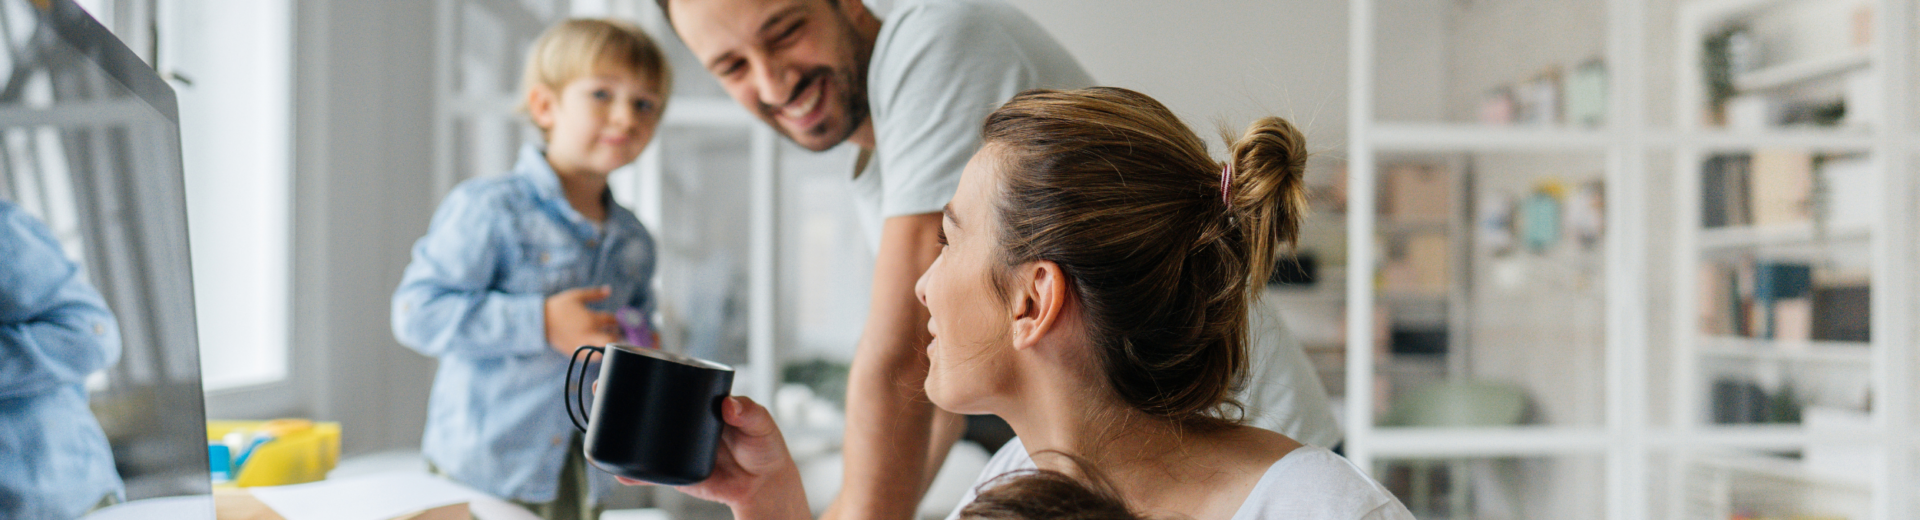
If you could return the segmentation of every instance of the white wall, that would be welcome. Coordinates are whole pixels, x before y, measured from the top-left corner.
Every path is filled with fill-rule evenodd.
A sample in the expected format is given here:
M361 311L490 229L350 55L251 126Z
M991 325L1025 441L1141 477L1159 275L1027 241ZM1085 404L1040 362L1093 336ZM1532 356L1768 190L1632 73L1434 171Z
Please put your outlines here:
M418 446L433 365L431 360L396 344L388 322L389 299L407 262L411 243L423 233L434 206L430 174L432 1L303 0L295 4L295 116L294 365L305 412L315 418L343 422L343 451L349 454Z
M1154 0L1008 0L1034 18L1079 59L1099 83L1138 90L1166 104L1220 151L1216 130L1222 123L1237 132L1255 117L1275 115L1291 119L1307 134L1310 149L1342 156L1345 145L1347 94L1347 11L1344 3L1318 0L1211 2L1170 2Z

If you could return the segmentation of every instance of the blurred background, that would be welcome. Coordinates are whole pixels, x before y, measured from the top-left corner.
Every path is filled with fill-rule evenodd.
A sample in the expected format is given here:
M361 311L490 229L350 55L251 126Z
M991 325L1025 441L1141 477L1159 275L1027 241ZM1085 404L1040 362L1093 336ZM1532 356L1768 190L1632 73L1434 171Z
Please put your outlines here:
M1308 350L1348 434L1343 450L1422 518L1726 519L1730 518L1920 518L1920 347L1916 347L1916 184L1920 184L1920 20L1913 0L1427 0L1283 1L1009 0L1057 37L1099 81L1156 96L1220 149L1214 130L1274 114L1294 120L1308 135L1314 211L1294 258L1282 264L1267 292ZM736 391L775 404L820 509L836 484L845 372L865 314L871 254L844 199L852 149L813 154L780 140L730 100L669 32L651 0L254 0L81 0L83 5L171 80L178 96L208 418L306 417L340 422L347 460L415 462L434 363L395 343L386 304L439 198L460 180L506 172L518 143L538 136L513 110L523 50L544 27L567 16L614 16L639 22L673 53L676 91L653 147L614 179L615 197L638 213L660 243L660 325L668 347L742 367ZM922 513L943 517L993 447L963 442ZM665 492L625 490L614 505L700 515L703 508ZM894 1L870 1L884 15Z

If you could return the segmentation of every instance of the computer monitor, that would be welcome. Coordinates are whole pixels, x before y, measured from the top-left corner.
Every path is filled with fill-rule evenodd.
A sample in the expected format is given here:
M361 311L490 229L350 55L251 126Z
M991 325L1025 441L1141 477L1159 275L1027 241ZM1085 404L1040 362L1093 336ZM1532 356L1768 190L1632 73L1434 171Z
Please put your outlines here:
M121 353L118 362L84 381L90 407L109 440L115 468L125 484L125 499L132 501L162 497L206 497L210 492L205 416L195 322L177 110L173 89L146 63L71 0L0 0L0 68L9 71L4 86L0 86L0 197L43 223L85 281L98 291L118 325ZM212 518L210 499L203 517Z

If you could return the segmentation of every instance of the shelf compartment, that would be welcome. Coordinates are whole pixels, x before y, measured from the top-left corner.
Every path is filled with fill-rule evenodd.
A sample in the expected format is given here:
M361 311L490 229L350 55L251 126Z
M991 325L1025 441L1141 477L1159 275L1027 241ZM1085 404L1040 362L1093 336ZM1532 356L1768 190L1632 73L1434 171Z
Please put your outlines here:
M1368 135L1377 151L1479 151L1606 150L1610 144L1609 133L1598 130L1535 126L1496 126L1461 124L1419 124L1383 123L1373 128Z
M1698 238L1698 246L1704 250L1741 249L1768 247L1817 245L1827 243L1846 243L1865 242L1873 236L1868 228L1854 227L1820 230L1811 223L1767 226L1739 226L1701 229Z
M1605 453L1612 439L1604 429L1596 428L1529 426L1469 428L1384 427L1375 429L1370 435L1369 446L1377 458L1481 457L1592 454Z
M1702 339L1701 356L1728 359L1749 359L1759 361L1783 361L1796 362L1868 365L1872 360L1871 344L1863 342L1827 341L1782 341L1726 336L1709 336Z
M1813 485L1824 487L1870 492L1872 487L1870 480L1818 473L1808 470L1805 464L1775 457L1722 453L1698 456L1692 462L1700 466L1729 472Z
M1739 75L1734 78L1734 86L1737 90L1745 92L1770 90L1788 87L1868 68L1872 65L1871 54L1865 50L1855 50L1771 66Z
M1763 148L1788 148L1843 152L1868 151L1879 145L1878 139L1871 133L1856 129L1839 127L1814 127L1810 128L1790 128L1762 131L1747 131L1707 130L1683 133L1657 132L1652 135L1652 142L1689 146L1711 151L1744 151Z
M1850 430L1835 431L1831 430L1814 431L1799 423L1724 424L1702 425L1688 432L1664 432L1649 436L1650 444L1692 449L1709 447L1766 450L1800 450L1815 444L1856 443L1883 443L1885 436L1872 431Z

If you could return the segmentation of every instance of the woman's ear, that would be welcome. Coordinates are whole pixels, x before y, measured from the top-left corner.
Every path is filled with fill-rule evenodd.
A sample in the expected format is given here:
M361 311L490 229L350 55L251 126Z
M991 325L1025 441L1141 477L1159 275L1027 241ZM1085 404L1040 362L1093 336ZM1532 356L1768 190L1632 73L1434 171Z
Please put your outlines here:
M1027 263L1019 267L1020 271L1015 278L1020 286L1015 288L1012 309L1012 343L1016 350L1026 349L1037 345L1050 335L1062 333L1069 299L1068 281L1064 273L1056 263L1042 260Z
M551 130L554 124L556 106L558 99L558 94L544 84L537 84L528 89L525 101L526 110L536 126L543 130Z

